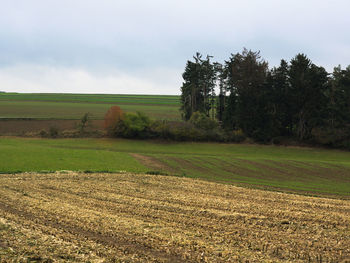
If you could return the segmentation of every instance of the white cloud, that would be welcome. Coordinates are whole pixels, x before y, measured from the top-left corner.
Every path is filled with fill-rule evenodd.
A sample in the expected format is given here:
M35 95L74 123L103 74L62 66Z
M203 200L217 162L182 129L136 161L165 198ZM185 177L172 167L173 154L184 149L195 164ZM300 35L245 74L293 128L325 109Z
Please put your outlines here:
M273 66L278 65L281 58L288 60L300 52L305 53L313 62L330 70L339 63L345 68L350 62L350 34L348 34L350 2L346 0L249 0L245 1L231 0L131 0L127 1L117 0L14 0L8 1L0 0L0 68L2 76L0 87L23 92L24 86L28 92L49 90L55 92L106 92L121 93L126 87L130 92L147 93L178 94L181 83L181 75L186 63L197 51L203 54L213 55L215 60L222 62L233 53L240 52L243 47L261 51L261 56Z
M175 70L166 70L158 69L135 73L131 75L124 72L115 70L102 73L100 72L92 72L84 69L78 68L57 67L31 64L20 64L1 68L0 69L0 90L10 92L39 93L99 93L122 94L179 94L179 88L181 84L181 74Z

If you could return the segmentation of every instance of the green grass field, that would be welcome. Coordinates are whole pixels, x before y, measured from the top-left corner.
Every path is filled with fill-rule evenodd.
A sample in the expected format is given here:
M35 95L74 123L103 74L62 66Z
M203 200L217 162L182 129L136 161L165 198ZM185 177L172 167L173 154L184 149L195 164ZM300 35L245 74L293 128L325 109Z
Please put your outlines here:
M92 113L92 118L97 119L103 119L105 114L109 108L114 105L118 105L126 112L131 112L142 111L152 118L157 119L179 120L181 116L179 111L180 105L179 96L149 95L124 95L102 94L32 94L10 93L0 93L0 118L22 118L45 119L79 119L87 112Z
M144 141L101 139L59 139L55 140L45 139L0 138L0 172L5 173L68 170L117 172L121 171L136 172L151 172L190 177L227 183L243 184L248 186L303 192L305 193L350 196L350 153L341 151L306 148L299 148L255 145L206 143L171 143ZM78 120L87 112L92 113L92 118L98 120L102 119L111 105L118 105L126 112L142 111L152 118L157 119L180 120L180 105L179 96L88 94L36 94L0 93L0 118L14 119L19 118L61 120ZM30 125L20 121L15 123L19 133L21 126ZM8 125L4 119L1 125Z
M118 171L139 172L158 171L165 174L198 178L226 183L242 184L260 188L279 189L314 194L350 196L350 152L310 148L233 144L203 143L175 143L114 139L36 139L14 138L0 138L0 173L7 173L13 172L71 170L120 172Z
M39 101L68 102L72 102L103 103L128 103L133 104L137 103L142 104L155 104L174 105L178 106L180 104L179 100L179 96L173 95L131 95L109 94L75 94L53 93L0 93L0 100L5 101Z

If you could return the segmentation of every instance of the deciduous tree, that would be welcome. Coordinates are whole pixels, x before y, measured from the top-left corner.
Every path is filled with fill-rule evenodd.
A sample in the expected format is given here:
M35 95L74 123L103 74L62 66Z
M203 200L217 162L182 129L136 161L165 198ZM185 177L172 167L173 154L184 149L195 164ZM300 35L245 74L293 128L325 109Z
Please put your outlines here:
M111 106L105 115L104 118L104 126L108 133L112 133L114 132L119 121L123 119L124 118L124 114L120 107L118 106Z

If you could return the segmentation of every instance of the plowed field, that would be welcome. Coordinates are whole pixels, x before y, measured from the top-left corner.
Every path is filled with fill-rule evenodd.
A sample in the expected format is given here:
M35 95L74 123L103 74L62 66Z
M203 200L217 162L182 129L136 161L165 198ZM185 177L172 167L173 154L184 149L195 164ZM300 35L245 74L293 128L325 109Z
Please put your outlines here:
M44 262L219 262L347 262L350 258L350 201L311 197L243 188L193 179L164 176L128 174L83 174L68 172L52 174L30 174L0 175L0 254L1 262L25 262L29 261Z

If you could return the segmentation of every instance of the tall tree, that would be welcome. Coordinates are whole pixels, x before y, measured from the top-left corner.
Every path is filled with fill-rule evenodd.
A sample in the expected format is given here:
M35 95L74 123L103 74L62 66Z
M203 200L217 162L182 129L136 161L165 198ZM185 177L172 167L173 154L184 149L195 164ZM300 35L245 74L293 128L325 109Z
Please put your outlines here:
M197 111L204 113L208 116L213 103L212 97L215 96L215 91L216 71L214 65L211 61L211 57L207 55L206 59L202 59L202 55L198 53L193 57L195 61L187 61L187 62L183 76L184 81L181 90L181 106L182 116L184 120L189 120L192 114Z
M289 65L286 61L282 59L280 63L279 67L272 69L269 75L269 102L269 108L274 122L273 126L278 130L279 135L285 136L288 135L292 135L293 127L293 117L291 97L291 89L289 79Z
M326 94L328 101L328 109L327 107L328 115L328 125L332 128L338 128L347 126L350 122L350 65L345 70L341 69L341 65L337 67L335 67L331 78L329 88Z
M217 73L217 78L219 90L219 94L217 99L216 112L216 117L219 122L222 122L224 117L225 105L226 94L227 86L226 81L227 77L227 73L226 68L224 68L222 64L218 63L215 64L215 65Z
M303 54L299 54L291 60L291 64L289 72L289 76L291 87L291 97L293 116L293 120L295 128L295 133L300 140L307 139L310 135L312 128L318 126L322 120L322 111L325 107L326 102L324 92L327 87L328 74L324 68L315 65Z
M230 93L227 103L229 103L226 108L232 112L226 112L226 125L236 121L238 127L242 129L245 134L252 137L260 137L260 131L265 122L264 117L265 112L264 89L264 85L266 80L268 69L268 63L261 59L259 52L254 52L250 50L244 49L242 53L238 53L231 56L230 60L225 63L228 71L228 90Z

